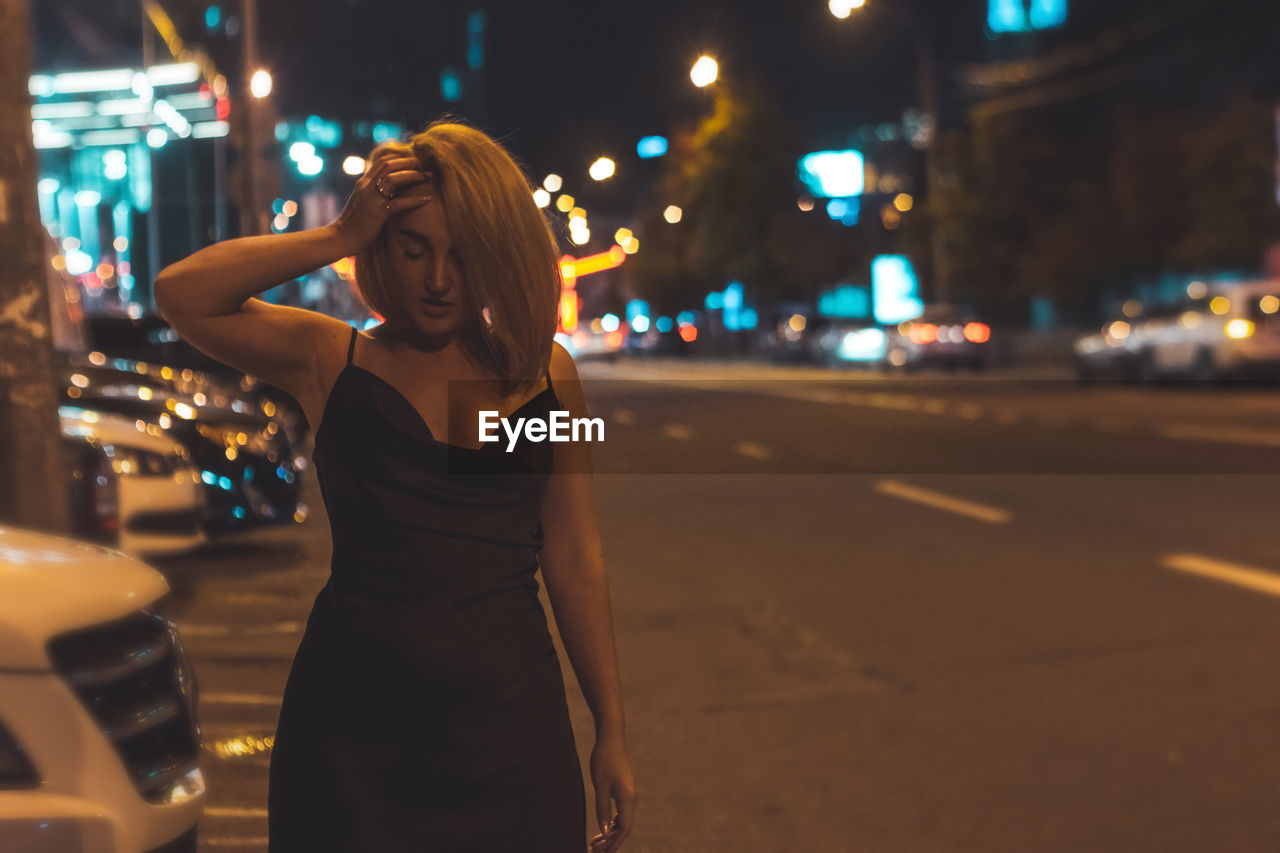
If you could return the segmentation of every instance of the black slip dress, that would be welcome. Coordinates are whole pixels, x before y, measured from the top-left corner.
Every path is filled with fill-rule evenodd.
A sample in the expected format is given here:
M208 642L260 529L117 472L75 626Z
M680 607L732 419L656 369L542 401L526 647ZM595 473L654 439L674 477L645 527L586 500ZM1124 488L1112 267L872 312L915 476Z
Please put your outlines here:
M582 853L586 847L585 791L558 658L538 594L537 557L542 542L541 511L553 456L553 444L523 440L509 453L505 439L478 450L437 442L412 404L386 380L352 362L357 333L353 327L346 365L332 387L314 436L313 461L332 529L333 551L330 578L315 600L284 691L268 776L269 853L499 853ZM547 387L511 416L544 416L559 405L547 374Z

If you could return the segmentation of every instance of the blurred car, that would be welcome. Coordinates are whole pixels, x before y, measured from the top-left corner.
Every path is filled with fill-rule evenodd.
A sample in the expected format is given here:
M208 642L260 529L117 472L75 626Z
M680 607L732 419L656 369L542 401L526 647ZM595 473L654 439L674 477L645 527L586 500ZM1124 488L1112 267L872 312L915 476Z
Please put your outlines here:
M29 530L0 527L0 753L0 850L90 853L195 853L197 824L205 804L205 781L198 761L201 737L196 711L197 685L177 630L158 610L169 587L158 571L117 550Z
M1139 356L1138 343L1140 336L1133 333L1134 326L1142 323L1146 318L1141 305L1132 299L1113 312L1098 332L1083 336L1076 340L1073 346L1073 362L1077 377L1082 380L1105 378L1125 379L1135 376Z
M611 331L605 331L599 319L578 324L572 333L558 332L554 337L571 355L575 360L596 359L615 361L626 342L627 337L625 325L619 325Z
M810 339L810 354L813 361L832 367L849 366L878 367L883 365L888 351L889 329L863 321L849 320L832 320L820 324Z
M978 319L974 312L962 306L941 303L925 306L918 317L901 323L887 330L886 351L883 364L886 368L909 369L928 366L983 368L987 366L991 332L990 327Z
M207 497L201 524L207 534L216 535L259 526L300 522L306 518L307 506L300 501L301 473L308 463L304 455L295 451L280 422L241 398L227 398L220 392L180 394L147 374L105 366L88 368L76 366L63 370L64 392L67 403L120 415L152 426L187 448Z
M785 311L779 315L773 316L761 327L758 344L760 351L766 358L776 362L805 362L814 360L815 347L814 338L820 335L831 323L830 319L812 316L812 311L805 311L803 306L796 306L793 310Z
M149 557L182 553L202 546L208 538L202 522L206 514L206 491L188 450L157 426L117 414L64 404L58 408L64 451L67 455L68 493L76 535L136 555Z
M1280 378L1280 279L1237 283L1221 283L1202 286L1182 300L1156 306L1134 327L1135 373L1140 380L1179 377L1206 382L1225 377L1259 376L1269 378Z

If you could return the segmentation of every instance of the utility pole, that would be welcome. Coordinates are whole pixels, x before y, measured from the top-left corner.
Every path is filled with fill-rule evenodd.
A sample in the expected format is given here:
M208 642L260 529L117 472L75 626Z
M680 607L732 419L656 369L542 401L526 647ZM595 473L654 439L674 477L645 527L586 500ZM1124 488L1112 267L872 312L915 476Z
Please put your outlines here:
M256 0L242 0L243 47L242 52L242 103L238 106L243 112L243 147L240 153L241 173L244 182L241 197L242 203L240 212L241 236L253 236L265 233L258 202L256 171L259 141L256 137L255 99L251 90L251 83L257 64L256 21Z
M71 532L67 470L63 456L57 394L55 390L47 262L37 200L38 165L32 135L31 97L29 91L32 34L27 0L0 0L0 43L8 48L0 53L0 256L5 260L0 266L0 521L65 535Z

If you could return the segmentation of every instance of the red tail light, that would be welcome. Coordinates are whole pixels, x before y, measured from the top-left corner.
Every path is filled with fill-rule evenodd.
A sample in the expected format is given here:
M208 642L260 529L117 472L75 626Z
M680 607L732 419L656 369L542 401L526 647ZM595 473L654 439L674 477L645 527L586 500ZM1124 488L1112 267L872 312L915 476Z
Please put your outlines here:
M982 343L988 341L990 336L990 330L988 325L980 322L969 322L964 327L963 331L965 339L974 343Z
M922 324L915 324L911 326L908 332L908 336L911 341L919 345L929 344L937 340L938 332L938 328L935 324L926 323Z

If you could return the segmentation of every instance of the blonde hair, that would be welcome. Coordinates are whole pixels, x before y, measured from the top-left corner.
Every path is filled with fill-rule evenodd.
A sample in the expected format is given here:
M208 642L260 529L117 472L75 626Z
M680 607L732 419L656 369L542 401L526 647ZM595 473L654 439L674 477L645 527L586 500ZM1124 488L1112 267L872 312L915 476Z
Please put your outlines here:
M468 356L499 375L496 385L506 397L532 389L549 367L562 283L556 239L546 218L533 200L532 188L520 165L499 143L480 130L448 117L435 120L407 142L383 142L372 151L370 159L394 155L416 156L424 170L433 172L433 203L438 203L464 270L464 333L460 340ZM389 229L385 227L379 237L355 258L356 290L365 303L395 327L403 323L407 313L389 279Z

